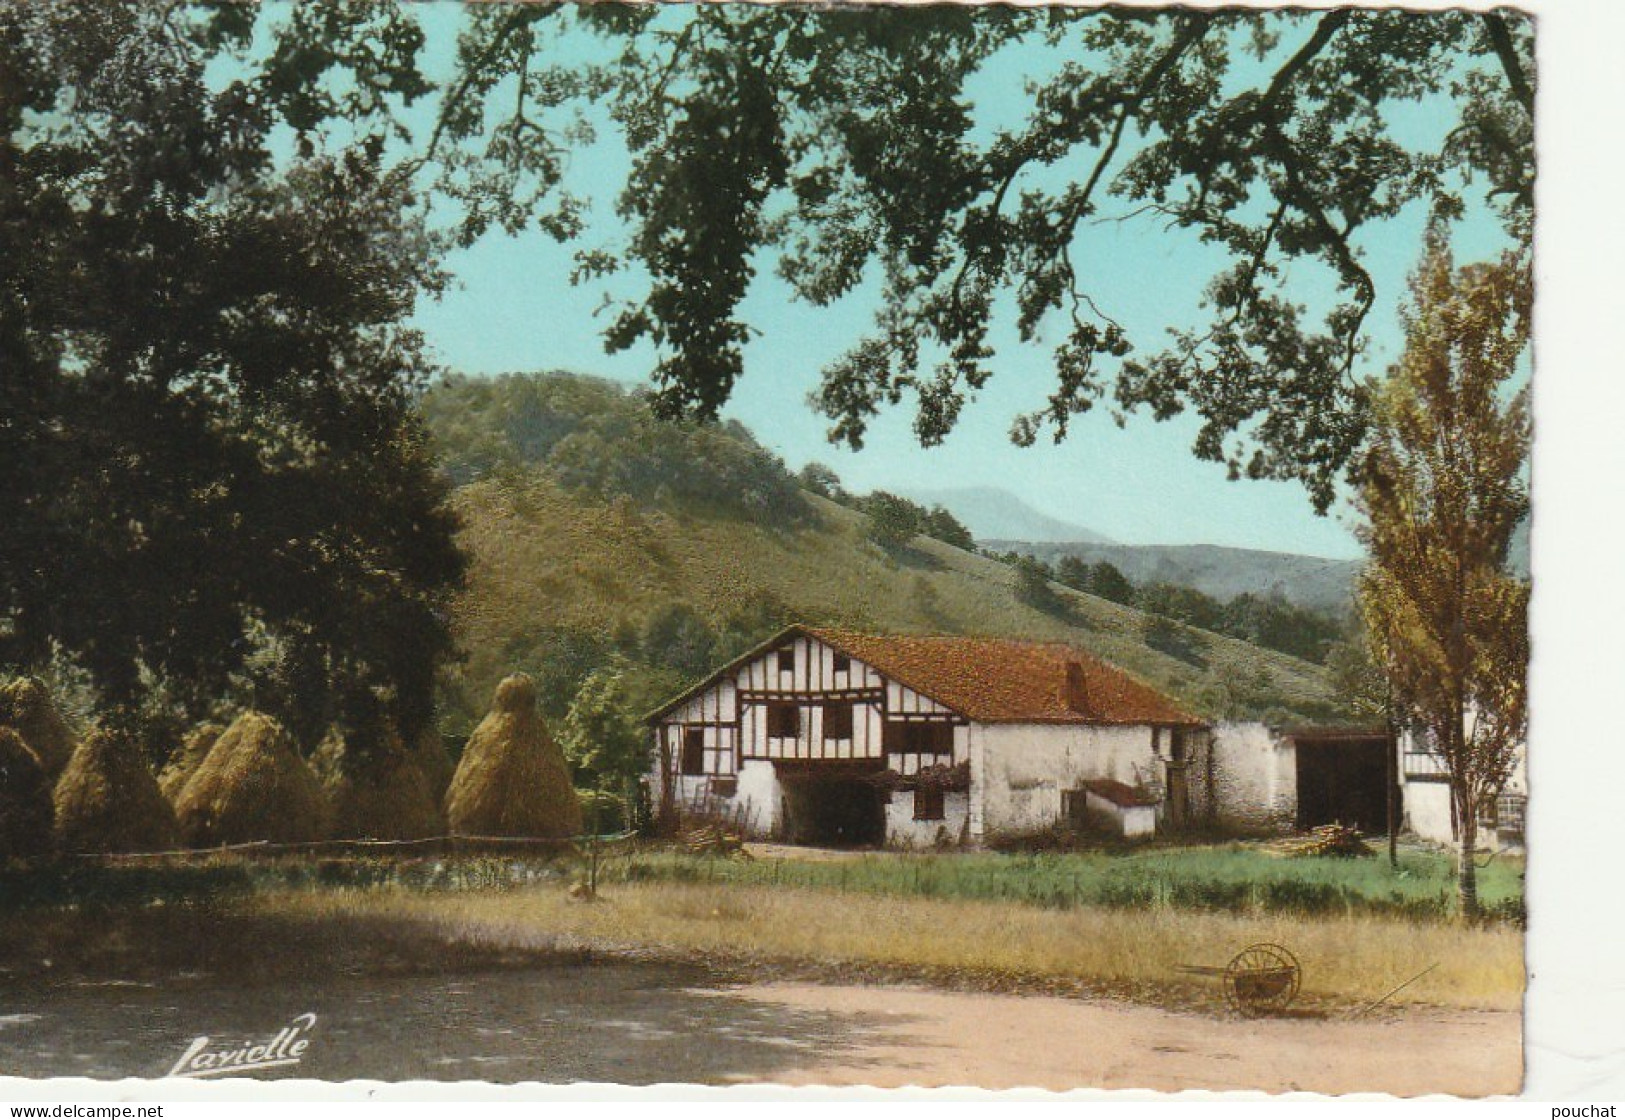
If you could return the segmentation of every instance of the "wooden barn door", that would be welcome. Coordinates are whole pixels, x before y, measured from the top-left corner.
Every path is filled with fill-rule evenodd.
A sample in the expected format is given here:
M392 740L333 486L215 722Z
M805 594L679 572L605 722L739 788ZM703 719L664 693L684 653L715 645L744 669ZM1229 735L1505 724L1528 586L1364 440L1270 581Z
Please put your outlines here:
M1166 796L1165 817L1166 824L1171 828L1178 829L1186 827L1190 820L1188 773L1186 761L1180 760L1166 762L1165 798Z

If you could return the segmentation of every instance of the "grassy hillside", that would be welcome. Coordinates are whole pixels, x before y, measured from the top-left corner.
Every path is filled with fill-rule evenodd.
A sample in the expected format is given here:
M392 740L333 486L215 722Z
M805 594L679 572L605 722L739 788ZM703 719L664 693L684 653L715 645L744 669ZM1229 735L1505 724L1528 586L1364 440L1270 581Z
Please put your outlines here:
M692 502L661 505L567 488L545 470L509 471L462 486L455 500L465 523L463 538L474 558L470 588L458 607L458 626L469 659L455 685L471 715L500 676L517 668L546 672L540 661L560 655L559 633L595 634L606 649L625 644L658 613L680 603L717 624L755 604L762 628L786 620L888 631L968 633L1065 640L1119 664L1208 715L1245 714L1297 719L1332 718L1335 707L1324 671L1306 662L1202 631L1153 631L1148 645L1145 616L1129 608L1053 585L1059 606L1044 611L1017 599L1011 567L922 537L898 553L886 552L866 538L864 515L807 493L807 515L797 521L766 520Z

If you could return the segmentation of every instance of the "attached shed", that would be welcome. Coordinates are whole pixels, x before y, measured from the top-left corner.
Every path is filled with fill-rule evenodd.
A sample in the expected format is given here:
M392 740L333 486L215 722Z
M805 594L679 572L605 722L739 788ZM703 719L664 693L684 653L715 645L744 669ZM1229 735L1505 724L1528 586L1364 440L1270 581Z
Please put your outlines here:
M1133 839L1155 835L1158 802L1144 792L1112 779L1091 779L1082 783L1081 823L1098 827L1103 825L1124 838ZM1074 797L1074 814L1080 810Z

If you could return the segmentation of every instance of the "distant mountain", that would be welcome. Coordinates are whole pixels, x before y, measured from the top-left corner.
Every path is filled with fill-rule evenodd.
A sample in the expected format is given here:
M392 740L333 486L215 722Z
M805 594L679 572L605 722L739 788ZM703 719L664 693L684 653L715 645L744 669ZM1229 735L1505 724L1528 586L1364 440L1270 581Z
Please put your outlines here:
M940 505L948 509L980 541L999 539L1039 542L1079 542L1091 544L1112 544L1111 538L1086 527L1049 516L1035 509L1012 492L996 487L965 487L961 488L897 491L902 495L927 506Z
M1158 581L1192 587L1224 602L1244 592L1266 597L1278 594L1295 605L1324 609L1342 609L1350 604L1354 581L1362 562L1210 545L1130 545L1022 540L989 540L981 543L990 550L1028 553L1053 564L1069 553L1089 563L1109 561L1137 584Z

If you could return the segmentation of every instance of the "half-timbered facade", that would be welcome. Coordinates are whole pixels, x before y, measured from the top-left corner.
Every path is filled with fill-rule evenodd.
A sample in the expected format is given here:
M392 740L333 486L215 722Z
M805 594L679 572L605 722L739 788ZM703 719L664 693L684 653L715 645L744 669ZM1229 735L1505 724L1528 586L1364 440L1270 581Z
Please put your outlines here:
M891 636L793 626L726 666L653 713L655 798L668 809L705 805L739 820L751 835L808 843L975 844L1002 833L1036 832L1083 816L1087 782L1107 779L1137 791L1165 827L1196 818L1205 800L1205 725L1164 696L1123 672L1066 645L983 638Z

